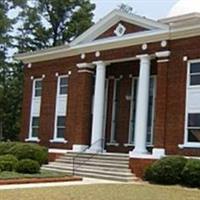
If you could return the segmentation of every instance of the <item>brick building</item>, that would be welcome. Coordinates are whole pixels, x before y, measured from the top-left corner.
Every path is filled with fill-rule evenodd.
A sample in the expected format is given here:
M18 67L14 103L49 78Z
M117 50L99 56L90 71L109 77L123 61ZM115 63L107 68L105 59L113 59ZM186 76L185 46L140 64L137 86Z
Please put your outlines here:
M128 14L118 10L114 10L80 36L70 43L63 46L17 55L17 58L25 63L24 71L25 77L24 81L23 114L20 140L28 142L35 142L49 147L50 152L64 152L68 150L79 152L86 149L90 152L106 152L129 153L130 159L130 166L134 169L132 161L136 162L135 167L141 167L146 164L165 155L175 155L200 156L200 23L200 14L194 13L171 17L156 21L132 14Z

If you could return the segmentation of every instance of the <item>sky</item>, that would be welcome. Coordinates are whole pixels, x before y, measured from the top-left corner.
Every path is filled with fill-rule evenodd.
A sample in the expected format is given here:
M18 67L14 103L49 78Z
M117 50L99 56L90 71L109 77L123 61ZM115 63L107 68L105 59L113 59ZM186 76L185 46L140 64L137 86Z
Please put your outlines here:
M116 8L122 3L127 4L132 7L133 7L135 12L133 13L153 19L158 19L165 18L170 10L174 4L178 2L178 0L92 0L90 1L96 4L96 7L94 19L95 22L102 18L104 16L111 11Z

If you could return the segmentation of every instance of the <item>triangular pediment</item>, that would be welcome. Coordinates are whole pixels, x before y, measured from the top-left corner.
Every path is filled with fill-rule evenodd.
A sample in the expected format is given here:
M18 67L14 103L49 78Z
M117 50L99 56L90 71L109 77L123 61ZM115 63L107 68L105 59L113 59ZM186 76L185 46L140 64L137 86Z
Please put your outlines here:
M107 39L110 37L123 37L124 35L131 34L139 33L147 31L156 30L163 30L168 29L168 25L162 23L157 21L152 20L133 14L128 14L122 11L118 10L113 10L112 12L105 16L105 17L95 24L82 34L73 41L71 43L72 46L75 45L88 43L97 40L103 39Z

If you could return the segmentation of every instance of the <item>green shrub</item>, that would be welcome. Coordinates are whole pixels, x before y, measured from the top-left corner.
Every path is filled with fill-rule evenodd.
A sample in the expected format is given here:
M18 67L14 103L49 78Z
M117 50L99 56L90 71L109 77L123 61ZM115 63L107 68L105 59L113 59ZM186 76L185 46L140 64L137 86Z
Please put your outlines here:
M9 152L12 147L16 145L16 142L0 142L0 155L2 155L11 154Z
M15 170L16 164L17 166L18 161L16 157L12 155L2 155L4 156L0 156L0 167L1 171L11 171Z
M34 144L25 143L15 142L1 142L0 145L0 155L9 154L15 155L18 160L27 159L31 159L39 162L40 165L47 163L48 157L48 152L47 148L39 146L40 145Z
M17 165L16 167L16 171L19 173L31 174L38 173L39 173L40 169L40 166L38 162L34 160L28 159L22 159L24 160L20 160Z
M15 155L19 160L26 159L31 159L37 161L41 165L47 162L48 156L48 152L47 148L39 146L40 145L32 144L22 143L18 143L10 149L11 154Z
M184 184L191 187L200 187L200 160L194 159L189 159L182 172L182 176L183 184Z
M145 172L145 179L151 182L163 184L176 184L181 182L181 173L187 161L188 160L183 157L177 156L169 156L171 157L166 157L159 160L152 164Z

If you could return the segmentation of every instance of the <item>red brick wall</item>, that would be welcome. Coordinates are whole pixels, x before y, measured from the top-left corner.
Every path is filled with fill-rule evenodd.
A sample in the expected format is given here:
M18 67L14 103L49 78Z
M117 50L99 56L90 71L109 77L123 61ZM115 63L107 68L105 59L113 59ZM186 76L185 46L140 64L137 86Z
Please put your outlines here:
M119 23L123 25L126 29L125 34L133 33L147 30L146 28L135 25L122 21L120 21L120 22L114 25L106 31L100 35L97 39L100 39L108 37L115 36L114 32L117 27Z
M133 173L137 176L136 177L142 178L140 179L143 179L145 174L145 170L157 160L155 159L146 159L142 158L144 159L134 158L130 158L129 163L129 168L131 169L132 173Z
M71 148L73 143L88 143L90 122L87 123L89 116L86 111L89 109L89 100L91 95L90 84L90 78L82 76L77 70L76 63L91 62L97 60L108 60L135 57L137 55L147 53L151 54L159 51L163 51L168 49L171 51L170 60L167 70L167 84L162 79L164 71L158 69L158 76L161 82L159 86L162 89L166 86L167 103L161 98L165 98L165 94L160 97L161 107L167 110L165 114L160 111L162 114L162 124L165 124L165 141L161 141L159 133L161 133L163 128L158 122L155 126L156 133L154 137L154 141L160 141L166 145L164 145L168 154L200 155L200 149L186 149L182 150L178 148L178 144L182 144L184 135L185 102L186 82L186 68L187 62L183 62L183 56L188 56L189 59L199 58L200 37L196 37L189 39L185 39L168 42L168 46L162 49L159 42L148 44L148 48L145 52L141 49L141 45L132 46L128 47L102 51L99 58L95 58L95 52L86 54L86 58L83 60L80 59L80 55L72 57L47 61L33 64L32 68L29 69L25 66L24 98L23 105L23 116L21 134L20 138L23 140L28 136L32 82L30 78L31 76L40 77L44 74L46 75L43 82L41 117L40 137L42 144L52 147L65 148ZM69 72L69 70L73 71L70 77L69 90L68 113L67 122L66 137L68 140L68 144L50 144L48 139L52 139L53 129L53 124L55 105L55 73L57 72L61 74ZM122 89L121 94L122 98L128 90L129 81L128 76L129 73L135 73L137 63L131 62L129 64L123 63L109 66L107 71L107 75L124 75L124 80L122 80ZM129 116L129 106L123 98L120 112L122 116L119 118L121 125L117 131L118 138L122 143L127 139L127 135L122 131L122 128L127 131L127 122L123 124ZM126 148L119 147L118 150L124 152L129 150ZM159 121L159 116L156 115L156 120ZM163 117L166 113L166 119ZM108 149L111 151L117 149ZM86 88L88 86L88 90L82 88Z

